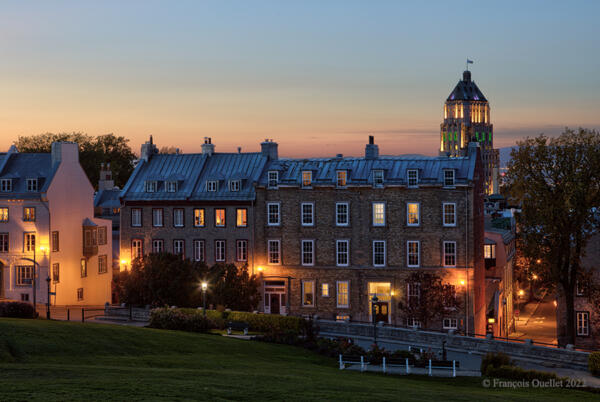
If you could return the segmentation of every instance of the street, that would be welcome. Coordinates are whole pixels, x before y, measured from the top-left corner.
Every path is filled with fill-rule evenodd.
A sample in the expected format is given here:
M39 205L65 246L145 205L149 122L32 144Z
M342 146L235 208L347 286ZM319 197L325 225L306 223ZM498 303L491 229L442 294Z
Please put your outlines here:
M540 302L535 301L527 304L523 307L519 318L516 322L516 332L511 334L510 338L523 340L527 339L531 339L535 342L557 345L556 332L556 309L552 296L547 296Z

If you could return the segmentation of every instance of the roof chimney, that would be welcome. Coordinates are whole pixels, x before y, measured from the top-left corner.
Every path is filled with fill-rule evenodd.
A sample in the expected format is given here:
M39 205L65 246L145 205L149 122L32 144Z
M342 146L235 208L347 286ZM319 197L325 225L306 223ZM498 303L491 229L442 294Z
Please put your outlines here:
M142 144L141 148L140 157L141 160L148 161L151 157L154 154L158 153L158 149L156 147L153 143L153 140L151 135L150 138L146 143Z
M365 159L374 159L378 158L379 154L379 150L378 147L379 146L374 143L374 136L370 135L369 138L369 142L365 147Z
M105 164L101 163L99 179L98 186L98 190L110 190L114 188L114 181L112 178L112 173L110 169L110 163Z
M52 164L63 163L61 162L79 163L78 144L73 142L54 142L51 146L51 156Z
M214 153L215 147L215 146L212 142L210 137L204 137L204 142L202 145L202 154L206 154L206 155L210 156Z
M278 144L271 139L265 139L265 141L261 143L261 151L262 155L272 160L277 160L278 158Z

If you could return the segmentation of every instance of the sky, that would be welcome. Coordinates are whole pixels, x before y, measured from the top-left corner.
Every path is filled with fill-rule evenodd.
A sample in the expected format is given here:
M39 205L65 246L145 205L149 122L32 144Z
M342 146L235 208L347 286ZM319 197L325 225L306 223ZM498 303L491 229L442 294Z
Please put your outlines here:
M217 152L256 151L266 137L279 143L279 155L288 157L347 155L362 155L368 134L374 135L382 154L437 154L444 101L460 78L467 58L475 61L470 67L474 80L490 102L496 147L509 146L527 135L558 134L566 126L600 128L600 36L597 31L600 1L438 1L237 1L53 1L3 2L0 8L0 150L5 150L21 135L80 131L93 135L112 133L129 138L134 152L152 134L157 145L178 147L184 152L199 152L204 137L211 137Z

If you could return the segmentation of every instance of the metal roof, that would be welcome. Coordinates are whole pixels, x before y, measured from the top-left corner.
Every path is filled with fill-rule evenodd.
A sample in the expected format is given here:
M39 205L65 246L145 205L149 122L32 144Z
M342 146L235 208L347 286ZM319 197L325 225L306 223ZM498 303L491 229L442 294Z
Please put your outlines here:
M46 192L59 165L53 166L52 161L51 153L20 153L13 147L6 153L0 154L0 179L12 179L12 192L0 192L0 198L39 198L40 194ZM37 191L27 191L27 179L37 179Z
M471 80L471 75L470 71L465 71L463 74L463 80L459 81L447 99L447 101L455 101L459 100L472 101L478 101L487 102L487 100L474 81Z
M119 190L99 190L94 197L94 207L111 208L119 208L120 206L119 195L121 191Z

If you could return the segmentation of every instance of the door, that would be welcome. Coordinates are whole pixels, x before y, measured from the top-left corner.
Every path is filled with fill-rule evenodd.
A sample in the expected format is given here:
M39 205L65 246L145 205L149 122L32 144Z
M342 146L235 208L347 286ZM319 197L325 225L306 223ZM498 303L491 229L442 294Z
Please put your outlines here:
M382 321L386 323L388 323L389 315L389 308L388 302L377 302L374 307L375 309L375 318L376 322L378 322Z
M280 314L280 295L278 294L271 294L269 295L270 301L270 307L271 305L270 313L273 314Z

